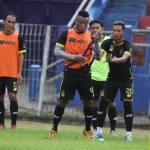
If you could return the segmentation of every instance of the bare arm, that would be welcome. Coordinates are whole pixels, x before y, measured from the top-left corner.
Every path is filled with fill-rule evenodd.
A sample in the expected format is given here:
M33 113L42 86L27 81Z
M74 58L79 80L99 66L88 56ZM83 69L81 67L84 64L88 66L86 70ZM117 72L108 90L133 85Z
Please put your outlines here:
M112 56L108 54L107 57L107 58L106 62L119 63L125 63L130 56L128 53L125 53L121 56L123 57L117 58L112 58Z

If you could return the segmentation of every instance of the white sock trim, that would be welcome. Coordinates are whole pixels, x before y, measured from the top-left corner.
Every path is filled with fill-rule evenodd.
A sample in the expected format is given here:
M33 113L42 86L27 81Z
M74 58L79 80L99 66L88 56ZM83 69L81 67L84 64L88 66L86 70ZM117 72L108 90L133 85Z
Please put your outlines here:
M130 135L131 137L131 131L126 131L126 135Z
M102 129L104 128L98 127L97 128L97 133L101 135L102 135Z

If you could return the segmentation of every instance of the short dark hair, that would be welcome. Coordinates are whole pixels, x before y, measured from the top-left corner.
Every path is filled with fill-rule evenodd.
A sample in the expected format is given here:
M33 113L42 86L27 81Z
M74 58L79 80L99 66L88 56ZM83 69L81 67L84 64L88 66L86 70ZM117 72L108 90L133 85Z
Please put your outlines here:
M90 21L89 25L91 29L91 26L95 23L101 24L100 25L102 28L103 26L103 22L101 20L95 19L91 21Z
M78 16L85 17L83 18L89 17L89 13L86 11L82 10L78 12Z
M10 15L15 17L16 19L17 17L17 15L13 12L11 11L7 13L4 17L4 22L6 20L7 16L9 16Z
M122 26L122 30L125 30L125 23L122 21L115 21L113 25L114 27L114 25L118 25Z

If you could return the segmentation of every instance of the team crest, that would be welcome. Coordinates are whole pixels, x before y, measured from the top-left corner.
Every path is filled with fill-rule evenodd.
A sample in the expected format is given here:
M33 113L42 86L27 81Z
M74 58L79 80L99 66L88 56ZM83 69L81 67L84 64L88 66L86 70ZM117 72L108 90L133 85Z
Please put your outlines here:
M17 91L17 86L18 88L17 84L18 86L17 82L13 82L13 87L14 85L13 91Z
M126 96L130 98L132 96L130 94L126 94L128 95Z
M17 91L17 88L15 87L14 86L13 91Z
M102 90L102 94L100 95L104 96L105 94L104 90Z
M109 51L113 51L114 47L114 45L111 45L109 49Z
M94 97L94 90L92 86L90 89L91 94L92 92L92 97Z
M65 93L63 89L61 92L61 97L64 97L65 95Z
M127 97L131 97L133 92L131 88L127 88L126 91L126 93Z

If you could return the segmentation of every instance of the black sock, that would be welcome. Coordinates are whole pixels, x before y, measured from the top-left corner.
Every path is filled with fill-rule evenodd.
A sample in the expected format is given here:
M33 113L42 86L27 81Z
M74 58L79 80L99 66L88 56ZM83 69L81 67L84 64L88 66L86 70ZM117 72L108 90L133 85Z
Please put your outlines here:
M11 120L13 122L10 124L16 125L17 118L18 110L18 105L17 101L11 101L10 104Z
M109 104L109 102L103 99L100 101L99 108L97 114L97 127L99 127L103 128L104 122L105 121L107 108Z
M92 107L84 107L84 110L83 110L85 117L85 122L86 126L85 129L86 131L90 131L91 129L90 128L92 120Z
M55 109L54 114L53 125L52 130L58 131L57 130L57 128L62 116L64 112L64 109L66 109L57 105Z
M92 118L92 125L94 130L96 130L97 124L97 107L93 107L92 110L93 117Z
M5 111L4 102L2 100L0 103L0 124L1 124L5 125L4 120L4 115Z
M117 116L117 112L116 107L110 107L112 108L108 108L108 114L110 122L111 130L115 131L116 124Z
M126 127L126 131L131 131L132 130L133 116L132 103L128 101L126 102L123 103L123 104L125 112L124 111L124 116Z

